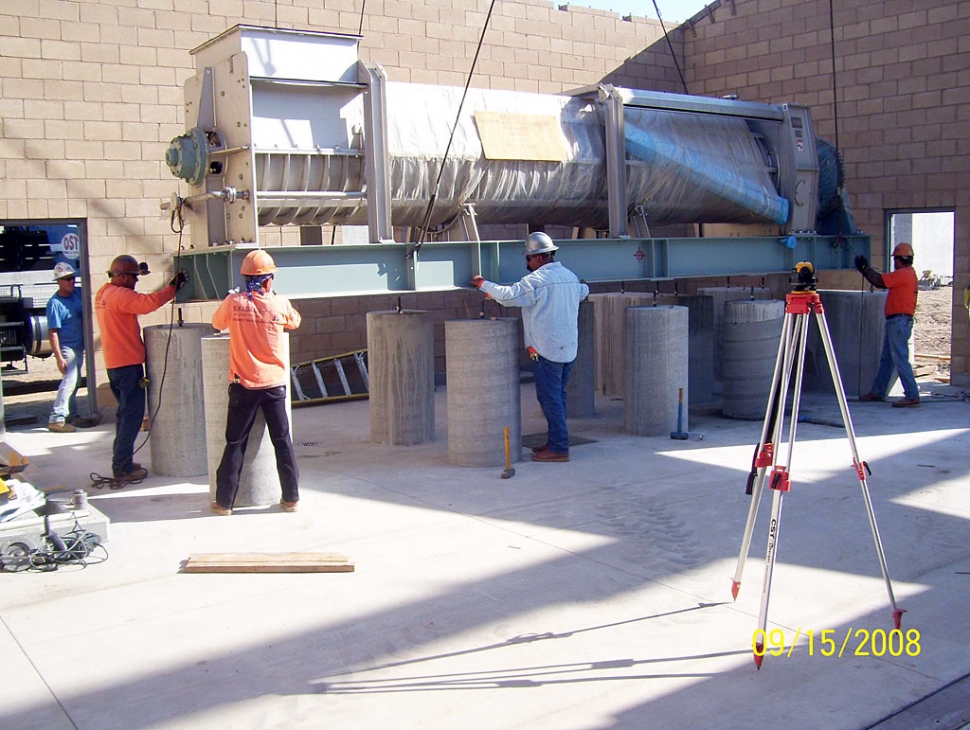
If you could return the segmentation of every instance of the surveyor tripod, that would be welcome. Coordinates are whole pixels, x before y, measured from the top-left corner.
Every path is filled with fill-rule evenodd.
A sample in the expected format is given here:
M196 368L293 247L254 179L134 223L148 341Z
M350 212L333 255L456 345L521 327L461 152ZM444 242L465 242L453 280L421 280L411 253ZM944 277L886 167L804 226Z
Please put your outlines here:
M732 588L732 594L736 600L740 588L741 578L766 479L773 492L766 556L766 564L760 606L758 630L754 644L754 662L760 670L764 655L764 640L772 577L777 551L784 495L791 489L790 468L798 418L807 341L811 314L815 315L853 459L853 465L860 484L879 561L893 613L895 628L899 630L903 611L897 608L866 479L868 464L860 459L843 386L834 354L829 330L821 302L816 290L817 281L811 263L803 262L796 266L797 279L792 291L786 296L786 308L770 392L760 441L756 449L746 491L751 500ZM787 398L793 370L795 375L787 450L783 463L779 458L778 445L782 436Z

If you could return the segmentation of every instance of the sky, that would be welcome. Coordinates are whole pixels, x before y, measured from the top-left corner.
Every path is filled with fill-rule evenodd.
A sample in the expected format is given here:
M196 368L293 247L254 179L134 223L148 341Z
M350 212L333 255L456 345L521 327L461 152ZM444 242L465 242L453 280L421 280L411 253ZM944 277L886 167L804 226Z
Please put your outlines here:
M657 18L653 0L568 0L568 4L595 8L603 10L611 10L621 15L634 15L651 19ZM680 23L692 17L706 6L712 0L655 0L665 23Z

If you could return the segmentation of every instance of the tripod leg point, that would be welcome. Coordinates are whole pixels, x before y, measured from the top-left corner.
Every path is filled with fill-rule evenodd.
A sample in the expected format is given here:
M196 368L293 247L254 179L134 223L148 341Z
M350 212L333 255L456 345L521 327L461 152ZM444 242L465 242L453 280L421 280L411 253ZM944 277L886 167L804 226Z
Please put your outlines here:
M741 585L739 581L732 581L732 587L731 591L734 600L736 600L740 589L740 585Z
M893 612L894 623L897 630L901 628L901 624L902 614L906 612L906 609L898 609Z
M753 659L757 669L759 672L764 658L764 643L757 643L756 645Z

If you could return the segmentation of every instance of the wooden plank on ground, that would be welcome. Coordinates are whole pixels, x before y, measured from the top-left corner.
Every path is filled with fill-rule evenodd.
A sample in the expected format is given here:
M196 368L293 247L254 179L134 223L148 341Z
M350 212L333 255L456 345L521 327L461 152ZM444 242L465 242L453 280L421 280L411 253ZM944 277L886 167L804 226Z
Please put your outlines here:
M205 553L191 555L182 564L182 573L258 573L353 572L355 568L354 564L349 562L346 556L334 553Z
M4 446L7 450L6 459L0 453L0 477L6 477L24 471L29 464L29 459L10 446L0 441L0 452Z

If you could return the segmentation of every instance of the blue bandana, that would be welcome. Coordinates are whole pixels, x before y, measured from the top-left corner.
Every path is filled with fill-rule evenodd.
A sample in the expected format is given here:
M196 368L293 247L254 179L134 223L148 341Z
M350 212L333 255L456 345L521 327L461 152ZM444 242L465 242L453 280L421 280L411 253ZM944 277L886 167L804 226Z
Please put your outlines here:
M264 274L264 275L248 277L246 283L245 287L249 300L252 300L254 292L258 292L262 290L265 281L272 278L273 274Z

